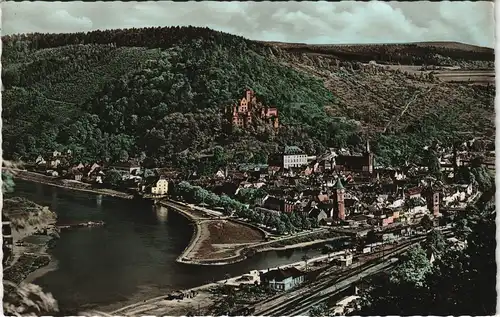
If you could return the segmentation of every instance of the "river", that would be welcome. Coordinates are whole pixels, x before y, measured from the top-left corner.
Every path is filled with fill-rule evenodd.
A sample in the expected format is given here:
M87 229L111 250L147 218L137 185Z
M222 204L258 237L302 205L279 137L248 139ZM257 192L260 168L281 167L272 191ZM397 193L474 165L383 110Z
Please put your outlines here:
M173 290L189 288L215 280L222 280L227 273L233 276L243 274L254 269L263 269L299 261L305 252L310 256L315 256L321 253L318 249L300 250L272 251L258 254L247 260L226 266L196 266L177 263L176 259L187 245L192 235L193 229L185 218L163 207L155 208L150 202L126 200L16 180L15 196L24 197L49 208L57 214L59 224L90 220L94 221L101 220L107 224L103 227L83 228L62 232L54 248L49 251L53 257L52 270L34 280L34 282L53 294L64 313L76 313L84 309L98 309L102 311L111 311L136 301L166 294Z

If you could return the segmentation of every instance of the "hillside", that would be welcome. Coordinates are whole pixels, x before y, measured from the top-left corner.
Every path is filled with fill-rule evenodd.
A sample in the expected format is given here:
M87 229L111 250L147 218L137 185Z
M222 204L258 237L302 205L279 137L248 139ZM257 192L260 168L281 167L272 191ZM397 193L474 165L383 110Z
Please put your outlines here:
M363 62L376 61L382 64L425 65L452 66L473 67L494 68L494 49L454 42L422 42L395 44L346 44L330 45L295 43L267 42L261 42L261 43L281 48L289 52L325 56L350 61Z
M463 69L478 69L494 60L493 52L483 51L472 54L470 49L452 46L439 50L440 60L426 59L437 51L418 45L419 54L396 45L387 45L378 56L367 58L375 51L381 51L376 47L353 50L351 46L330 46L326 49L301 45L305 50L297 51L294 44L253 42L240 37L204 28L182 27L100 31L71 34L39 34L3 37L3 137L5 158L26 159L57 148L71 148L79 160L90 161L104 159L115 161L132 157L147 157L150 164L184 164L219 145L224 146L227 155L243 160L259 161L279 145L295 144L312 153L334 146L361 147L366 136L373 140L381 163L387 164L418 156L422 146L432 140L452 141L464 134L493 137L494 133L494 86L443 83L428 69L411 72L378 64L389 61L401 65L411 56L413 65L439 66L462 65ZM263 103L279 108L282 127L277 135L264 124L249 131L226 132L221 110L236 100L247 87L254 89ZM339 51L356 52L342 55Z

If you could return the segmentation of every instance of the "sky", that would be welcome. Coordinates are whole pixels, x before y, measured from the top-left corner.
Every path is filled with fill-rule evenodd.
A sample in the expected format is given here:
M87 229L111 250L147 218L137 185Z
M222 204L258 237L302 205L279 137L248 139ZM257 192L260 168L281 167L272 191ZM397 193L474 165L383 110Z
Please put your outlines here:
M156 2L2 2L2 35L8 34L37 32L62 33L120 28L187 25L209 27L213 29L243 36L252 40L275 41L316 44L393 43L424 41L453 41L482 46L494 47L495 30L493 2L356 2L340 2Z

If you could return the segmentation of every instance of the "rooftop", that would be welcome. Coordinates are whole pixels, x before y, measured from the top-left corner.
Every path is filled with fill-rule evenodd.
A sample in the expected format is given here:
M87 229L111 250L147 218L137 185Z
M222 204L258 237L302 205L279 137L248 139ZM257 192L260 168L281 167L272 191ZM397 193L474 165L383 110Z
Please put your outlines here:
M296 278L297 277L304 275L304 272L294 267L288 267L290 268L272 270L262 274L262 277L269 280L282 281L290 277Z
M305 154L305 152L297 146L285 146L284 153L285 154L289 155L300 154Z

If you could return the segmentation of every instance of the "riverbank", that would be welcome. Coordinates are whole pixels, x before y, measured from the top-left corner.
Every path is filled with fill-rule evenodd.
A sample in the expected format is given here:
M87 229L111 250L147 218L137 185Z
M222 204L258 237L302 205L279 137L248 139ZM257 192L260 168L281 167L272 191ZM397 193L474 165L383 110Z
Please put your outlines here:
M167 295L160 296L141 301L134 304L128 305L109 313L105 313L101 315L123 316L154 315L158 316L162 315L179 316L185 316L190 314L197 315L213 315L211 311L215 304L225 299L221 293L223 288L229 286L236 287L244 291L244 287L255 288L255 283L260 284L260 273L280 268L282 269L292 267L302 270L306 268L306 261L301 261L262 270L253 270L247 273L196 287L179 291L173 293L185 295L180 299L172 299L172 293ZM307 265L310 273L323 267L317 264L325 264L328 258L335 258L335 254L325 255L312 258L307 261ZM268 297L270 294L267 295L257 291L255 294ZM98 316L101 312L93 312Z
M3 278L16 284L23 282L30 282L46 273L54 268L55 263L47 252L55 243L59 237L56 225L56 214L43 207L25 199L16 197L3 200L3 211L11 221L12 236L13 240L12 253L12 257L3 270Z
M197 210L187 210L186 207L172 201L161 201L160 204L164 206L175 210L191 221L194 227L193 235L188 245L177 259L179 263L198 265L215 265L219 266L231 264L242 261L258 253L273 251L287 250L307 247L340 239L345 238L328 230L322 229L311 230L310 232L300 234L271 241L265 241L268 235L263 230L257 229L253 226L245 224L240 221L235 221L228 219L216 219Z
M51 176L44 175L39 173L33 172L17 169L12 169L15 171L14 178L22 179L22 180L40 183L47 185L68 189L73 190L98 194L114 197L126 199L132 199L135 197L133 195L111 189L103 188L92 188L92 185L85 183L76 181L68 180L62 180L58 178Z
M101 315L139 316L166 315L174 316L199 315L222 315L230 309L237 311L238 307L234 307L234 298L240 299L240 306L250 303L254 305L260 302L267 303L272 300L287 295L281 292L270 292L260 286L260 274L273 270L294 267L306 273L308 279L313 281L330 276L334 276L351 271L364 264L375 261L386 253L401 246L390 242L367 254L353 254L353 264L349 267L331 265L332 261L344 255L347 250L331 253L292 263L260 270L253 270L247 273L200 286L145 300L139 301L133 304L125 306L112 312ZM228 294L232 294L232 308L226 305ZM308 292L308 287L295 288L298 293ZM184 295L174 298L172 294ZM99 311L94 313L99 315Z

